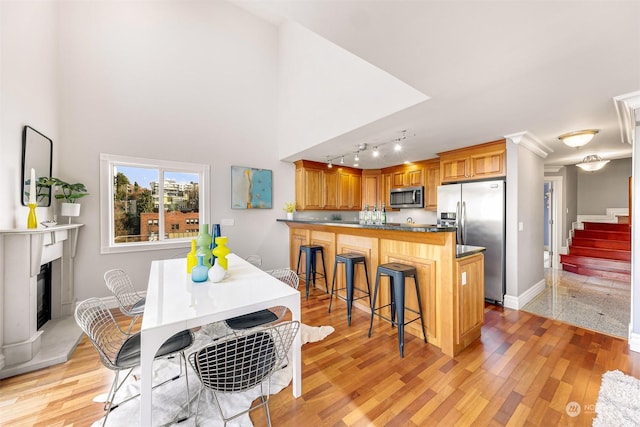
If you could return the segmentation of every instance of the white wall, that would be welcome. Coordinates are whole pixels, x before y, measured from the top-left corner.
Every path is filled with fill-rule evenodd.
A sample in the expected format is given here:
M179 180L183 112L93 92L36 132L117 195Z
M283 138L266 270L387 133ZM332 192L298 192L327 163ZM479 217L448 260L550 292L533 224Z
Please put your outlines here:
M0 5L0 206L3 207L0 214L0 228L11 228L26 227L28 208L21 205L21 188L22 132L24 125L29 125L54 140L54 163L58 153L58 125L57 44L57 9L54 2L34 2L2 1ZM37 208L37 214L39 222L48 218L47 208Z
M0 193L2 200L10 200L9 207L18 205L19 134L23 121L51 135L59 162L53 173L61 178L85 183L92 195L82 200L82 214L77 221L85 224L80 233L76 269L77 299L109 295L101 277L107 269L118 267L128 271L139 289L145 289L151 260L172 256L176 251L151 251L144 253L99 255L99 156L100 152L211 164L212 223L232 217L236 225L222 228L230 239L229 247L240 255L261 254L266 268L288 265L288 228L275 220L285 214L279 208L294 197L293 165L278 161L276 151L277 63L277 29L226 2L187 1L178 2L156 1L87 2L67 1L57 3L32 2L19 6L3 4L3 37L2 92L13 95L9 105L3 100L3 142L18 135L11 161L2 156L3 166L18 168L8 176L14 184L15 195ZM270 210L230 210L230 165L238 165L272 169L274 181L274 208ZM19 68L14 62L20 54L35 62L36 73L26 64ZM36 108L23 104L36 95L44 95L45 103L40 97ZM12 64L6 65L5 45L9 42ZM33 122L44 115L48 122L40 127ZM35 42L29 40L29 30L41 36Z
M400 80L294 22L289 21L281 24L279 38L280 72L280 95L278 138L280 158L285 158L302 150L326 141L426 100L428 97Z
M607 208L627 208L629 203L628 198L629 177L632 175L632 158L621 159L611 160L602 170L591 172L587 172L577 168L577 210L579 215L604 215Z
M544 285L543 250L544 230L543 201L542 194L544 182L544 160L522 145L515 144L511 139L507 139L507 179L506 204L507 208L506 229L506 292L504 304L507 308L519 309L538 293Z

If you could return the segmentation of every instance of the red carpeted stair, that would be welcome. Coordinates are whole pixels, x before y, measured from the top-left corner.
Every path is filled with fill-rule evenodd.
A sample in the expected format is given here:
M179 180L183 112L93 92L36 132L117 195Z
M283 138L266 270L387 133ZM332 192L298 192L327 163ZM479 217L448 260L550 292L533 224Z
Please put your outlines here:
M600 277L630 282L631 260L631 236L629 224L583 222L584 230L574 230L574 236L569 247L569 254L560 256L563 270L583 275Z

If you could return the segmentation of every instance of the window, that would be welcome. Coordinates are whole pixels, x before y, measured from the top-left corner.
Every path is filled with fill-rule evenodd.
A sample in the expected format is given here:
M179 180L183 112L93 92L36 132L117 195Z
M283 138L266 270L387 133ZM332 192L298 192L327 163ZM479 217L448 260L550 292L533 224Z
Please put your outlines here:
M209 165L137 158L104 154L100 156L101 192L100 204L101 220L101 253L109 253L184 247L198 234L198 223L206 223L209 206ZM179 227L181 223L194 224L189 227Z

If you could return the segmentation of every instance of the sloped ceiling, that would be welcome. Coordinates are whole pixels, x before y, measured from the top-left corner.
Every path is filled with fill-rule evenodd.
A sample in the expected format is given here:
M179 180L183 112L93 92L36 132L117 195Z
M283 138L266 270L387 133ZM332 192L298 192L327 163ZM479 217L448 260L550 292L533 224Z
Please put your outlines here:
M281 1L258 0L234 2L278 26L285 18L296 22L429 96L430 100L387 116L286 156L289 161L301 158L323 161L328 157L351 152L361 143L387 145L406 130L407 137L401 156L390 151L376 159L362 155L361 167L376 168L435 156L438 152L498 139L510 134L526 131L554 151L544 160L547 165L576 164L585 156L592 153L611 159L631 156L631 145L623 143L613 98L640 90L640 1L547 2L531 1L471 1L463 2L417 1ZM590 144L580 150L570 149L556 139L560 134L585 128L596 128L601 131Z

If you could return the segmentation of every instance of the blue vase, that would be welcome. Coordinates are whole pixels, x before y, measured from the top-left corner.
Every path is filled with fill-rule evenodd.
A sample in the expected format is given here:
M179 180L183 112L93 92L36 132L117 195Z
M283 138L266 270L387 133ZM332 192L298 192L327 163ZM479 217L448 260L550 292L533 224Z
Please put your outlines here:
M193 282L203 282L207 280L208 276L208 272L209 268L203 263L203 255L198 255L198 264L192 269L191 273Z
M220 224L212 224L212 241L210 247L211 253L215 249L217 245L215 241L216 237L220 237L221 235L221 231ZM215 262L216 257L214 254L211 260L211 265L213 266Z

